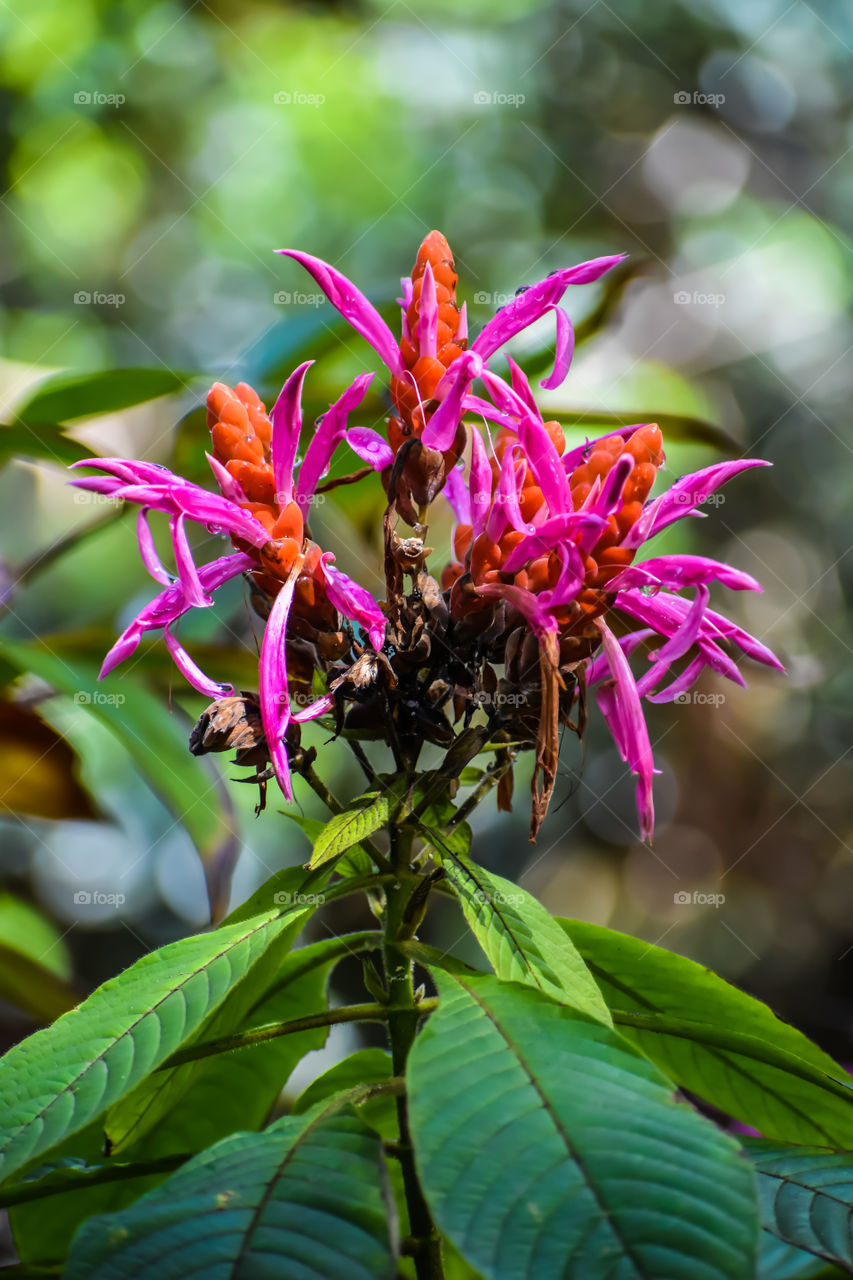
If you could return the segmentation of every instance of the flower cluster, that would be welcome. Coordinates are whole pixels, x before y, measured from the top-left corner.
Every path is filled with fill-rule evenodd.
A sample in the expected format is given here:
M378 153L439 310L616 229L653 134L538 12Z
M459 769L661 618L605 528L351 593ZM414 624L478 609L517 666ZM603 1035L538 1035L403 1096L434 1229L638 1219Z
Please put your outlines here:
M374 375L363 373L313 426L299 467L302 386L311 361L289 376L269 416L251 386L215 384L207 399L213 452L207 456L220 492L216 495L154 464L111 458L86 463L104 474L72 483L139 504L139 551L150 574L165 588L127 628L105 659L104 674L135 651L144 630L160 629L180 670L200 692L221 699L235 692L204 675L172 630L188 609L210 606L214 589L238 574L248 578L256 608L266 622L260 661L258 704L264 751L287 797L293 727L332 710L353 733L369 723L415 760L423 738L451 745L461 719L466 750L450 748L459 769L490 738L535 750L532 836L544 818L556 777L559 725L584 730L587 689L592 688L623 759L636 776L641 832L652 836L654 765L641 701L671 701L690 687L705 667L743 685L731 645L764 664L781 667L767 647L709 607L711 584L760 591L753 577L714 560L689 554L636 557L661 530L698 510L716 488L760 460L724 462L684 477L659 497L649 497L665 458L661 433L655 424L628 426L568 452L562 426L544 421L523 371L509 358L509 382L489 365L511 338L548 313L556 317L554 370L540 385L558 387L568 372L574 345L573 326L560 304L569 286L594 281L622 259L609 256L556 272L516 295L469 344L465 307L457 305L455 264L445 237L433 230L421 245L411 277L402 281L402 335L399 342L368 299L334 267L305 253L282 249L306 268L329 300L378 353L389 372L392 412L385 433L350 423ZM380 475L385 492L386 599L382 605L334 566L334 556L310 538L309 509L337 449L345 445ZM441 494L456 516L452 556L437 581L427 572L429 507ZM185 528L187 519L230 536L235 551L199 568L193 560ZM149 510L169 515L177 577L161 564L148 524ZM634 651L647 653L647 667L638 678L630 667ZM326 694L310 699L315 669L326 678ZM470 735L471 721L485 706L486 729ZM399 518L415 532L402 539L393 527ZM300 710L290 706L295 689L303 691Z

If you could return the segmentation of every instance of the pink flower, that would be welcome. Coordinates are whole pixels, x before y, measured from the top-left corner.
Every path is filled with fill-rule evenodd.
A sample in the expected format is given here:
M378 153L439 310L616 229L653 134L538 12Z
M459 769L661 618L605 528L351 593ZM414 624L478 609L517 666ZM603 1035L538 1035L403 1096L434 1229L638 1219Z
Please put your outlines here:
M234 692L233 687L208 678L180 644L171 628L189 609L210 607L213 592L232 578L246 574L272 601L260 658L259 685L262 722L273 767L285 796L292 798L284 735L291 720L306 721L328 710L329 699L321 699L295 714L290 706L287 647L288 621L294 611L312 629L336 637L338 613L363 628L374 648L382 649L386 619L370 594L333 565L334 555L323 551L307 537L306 514L316 489L346 432L348 414L358 406L373 375L361 375L319 421L298 471L295 463L301 427L301 387L309 365L304 364L289 377L269 418L251 386L215 384L207 400L214 452L207 457L222 493L214 494L155 464L111 457L78 464L104 473L71 481L75 486L140 504L137 528L141 558L152 577L165 587L128 626L107 655L101 671L102 677L134 653L144 631L160 629L178 668L195 689L216 699ZM237 551L197 568L186 535L186 520L231 537ZM177 578L160 562L147 522L151 509L169 515Z

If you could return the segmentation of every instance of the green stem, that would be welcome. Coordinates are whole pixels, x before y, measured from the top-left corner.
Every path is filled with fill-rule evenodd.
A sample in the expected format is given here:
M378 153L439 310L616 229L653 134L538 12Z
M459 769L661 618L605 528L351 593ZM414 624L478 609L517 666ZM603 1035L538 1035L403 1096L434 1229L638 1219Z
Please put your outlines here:
M193 1153L189 1152L184 1154L168 1156L153 1160L128 1163L112 1163L87 1169L76 1169L72 1168L54 1171L41 1179L24 1182L5 1189L0 1193L0 1209L54 1195L82 1189L94 1185L155 1175L174 1171L191 1158Z
M405 1077L406 1064L421 1016L436 1006L437 1000L416 1001L413 986L413 965L403 947L413 933L417 922L411 916L409 910L413 893L419 882L408 874L413 831L398 827L392 829L392 852L400 880L386 886L385 924L383 954L389 1005L385 1009L394 1076ZM396 1099L399 1139L394 1152L400 1162L409 1217L411 1251L414 1257L417 1280L443 1280L440 1239L418 1179L410 1130L406 1095L402 1092Z
M268 1024L217 1039L190 1045L176 1052L161 1065L158 1070L170 1069L189 1061L262 1043L282 1036L320 1027L358 1021L385 1021L387 1014L386 1006L378 1003L367 1003L334 1009L288 1021Z

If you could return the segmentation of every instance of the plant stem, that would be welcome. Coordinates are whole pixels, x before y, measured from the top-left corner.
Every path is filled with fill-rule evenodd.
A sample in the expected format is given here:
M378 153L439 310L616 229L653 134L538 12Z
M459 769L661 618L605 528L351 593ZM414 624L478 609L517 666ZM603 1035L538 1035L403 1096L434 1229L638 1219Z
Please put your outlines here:
M413 834L409 829L392 827L392 854L400 879L386 886L385 926L383 952L388 998L388 1004L385 1010L394 1076L404 1077L408 1055L415 1038L418 1022L423 1013L436 1006L436 1000L416 1001L412 982L412 961L402 948L414 931L417 923L409 918L408 910L417 882L408 872ZM404 1092L396 1097L399 1138L395 1153L400 1162L408 1211L412 1250L418 1280L443 1280L440 1239L418 1179L409 1124L407 1099Z
M267 1024L217 1039L190 1045L176 1052L161 1065L158 1070L170 1069L189 1061L215 1054L232 1051L271 1040L282 1036L320 1027L358 1021L385 1021L388 1012L385 1005L377 1003L366 1003L327 1010L319 1013L283 1022ZM438 1002L432 1001L432 1007Z

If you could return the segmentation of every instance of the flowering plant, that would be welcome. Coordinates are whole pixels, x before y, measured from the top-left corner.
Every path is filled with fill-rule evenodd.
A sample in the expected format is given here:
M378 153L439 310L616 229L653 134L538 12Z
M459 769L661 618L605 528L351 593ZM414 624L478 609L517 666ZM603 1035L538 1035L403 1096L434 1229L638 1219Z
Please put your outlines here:
M4 1058L0 1073L11 1107L0 1134L0 1170L19 1221L29 1201L109 1187L109 1198L78 1199L67 1276L206 1275L580 1277L745 1277L757 1274L759 1221L789 1246L785 1266L804 1249L832 1258L773 1197L798 1160L800 1197L815 1190L853 1134L849 1076L764 1006L688 960L600 927L552 917L531 895L478 863L467 818L494 792L499 810L512 808L514 770L528 752L532 761L531 839L539 835L556 785L561 728L584 735L591 695L635 781L640 835L654 837L654 759L643 704L678 700L706 671L743 685L740 657L781 670L768 647L710 605L711 587L760 591L751 575L704 555L658 552L654 540L759 459L720 462L659 488L665 441L655 423L630 424L570 449L559 421L545 420L526 375L510 356L504 377L497 359L511 338L552 313L557 327L554 366L540 386L554 390L570 371L575 331L563 304L570 286L595 282L621 261L609 256L556 272L518 294L471 340L448 242L431 231L402 287L400 341L367 297L328 262L287 249L388 369L391 410L382 431L358 421L373 374L365 371L306 429L301 402L311 360L292 371L269 413L251 386L215 383L207 399L214 492L154 463L109 457L80 462L73 486L137 506L139 555L161 590L126 627L105 658L102 675L129 659L148 631L160 632L180 674L211 701L190 736L193 753L231 750L259 787L259 814L273 779L290 807L298 774L331 808L326 825L303 820L314 845L308 864L279 872L215 929L155 951ZM243 578L263 629L255 689L237 689L226 671L204 671L176 634L181 619L232 578ZM341 570L310 528L317 499L334 486L365 482L382 492L382 598ZM387 1029L388 1051L362 1048L319 1077L282 1112L278 1098L295 1063L337 1023L377 1022ZM421 922L436 894L456 900L492 971L470 967L419 941ZM312 720L351 747L367 778L367 792L342 804L332 796L301 731ZM363 893L381 927L293 946L298 934L326 903ZM362 956L366 1002L328 1008L329 972L346 955ZM200 566L187 531L194 524L231 540L231 550ZM168 515L175 573L163 565L148 521L152 512ZM438 553L427 541L442 507L453 513L452 546ZM761 1139L734 1138L730 1120L755 1127ZM329 466L340 457L359 470L332 478ZM389 752L382 765L364 747L370 740ZM84 1035L98 1052L80 1055Z

